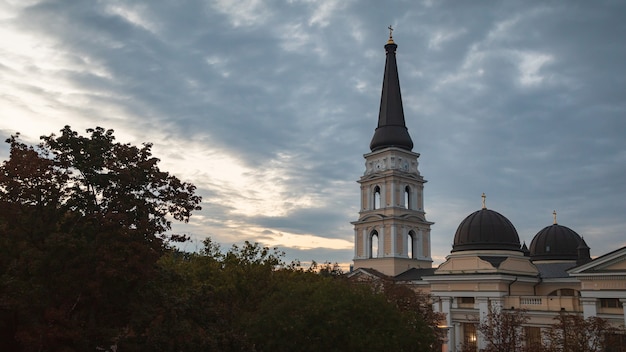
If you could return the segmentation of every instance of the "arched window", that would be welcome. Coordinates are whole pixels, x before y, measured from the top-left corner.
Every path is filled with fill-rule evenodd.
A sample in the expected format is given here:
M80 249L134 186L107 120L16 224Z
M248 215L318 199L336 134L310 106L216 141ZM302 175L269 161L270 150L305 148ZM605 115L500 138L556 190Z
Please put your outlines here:
M374 205L373 209L379 209L381 205L381 190L379 186L375 186L374 191Z
M416 258L416 255L414 245L416 237L416 233L412 230L408 232L407 239L407 252L408 258L412 258L410 259Z
M409 186L408 185L405 187L404 194L404 204L407 210L412 208L411 199L411 190Z
M580 296L580 292L576 290L567 288L561 288L563 289L558 289L553 291L548 294L548 296Z
M379 239L377 231L373 231L370 235L370 258L377 258L379 255Z

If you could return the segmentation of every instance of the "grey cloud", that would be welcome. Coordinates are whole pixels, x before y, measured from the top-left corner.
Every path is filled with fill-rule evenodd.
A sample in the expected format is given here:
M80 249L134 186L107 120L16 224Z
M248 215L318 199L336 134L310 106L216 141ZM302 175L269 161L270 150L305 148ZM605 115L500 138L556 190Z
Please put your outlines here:
M323 21L311 23L318 9L311 3L264 3L240 16L217 10L214 3L187 0L182 2L119 2L139 12L154 27L144 28L105 10L106 3L74 3L53 0L23 10L12 22L24 32L55 39L59 52L76 64L57 75L81 87L90 106L76 104L93 124L118 123L140 135L142 140L160 143L153 138L165 136L173 147L179 140L191 140L227 151L253 170L249 176L270 177L266 165L280 165L280 175L271 181L285 186L286 192L275 196L289 202L299 193L323 200L324 208L294 209L284 217L239 216L220 199L236 196L238 190L201 186L206 203L200 220L188 229L214 235L233 216L238 223L262 226L275 234L282 231L351 240L351 222L359 216L359 185L355 182L363 173L363 159L376 126L388 25L393 24L407 125L420 156L420 170L426 179L425 206L433 225L433 254L446 256L457 225L466 215L480 208L480 193L488 194L488 204L511 220L528 244L536 232L551 223L551 211L556 208L564 225L583 233L595 233L588 241L594 255L607 252L620 240L624 209L625 139L626 47L619 42L626 34L622 1L523 2L344 2ZM290 256L344 262L352 259L351 251L308 251L286 248ZM542 54L549 58L534 72L540 79L522 84L522 63ZM239 229L223 228L223 240L247 239L244 225ZM136 119L108 116L101 106L115 105ZM293 165L271 164L283 155L293 156ZM39 87L20 87L42 95L48 93ZM111 76L97 75L96 68L104 68ZM175 154L156 157L176 158Z

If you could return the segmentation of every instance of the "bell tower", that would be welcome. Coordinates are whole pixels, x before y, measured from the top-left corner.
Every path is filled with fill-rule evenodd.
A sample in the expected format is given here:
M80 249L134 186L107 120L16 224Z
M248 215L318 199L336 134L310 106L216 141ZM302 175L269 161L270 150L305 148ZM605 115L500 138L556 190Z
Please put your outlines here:
M361 189L361 205L358 220L353 222L355 239L354 269L363 268L371 268L390 276L395 276L412 268L430 268L432 264L430 249L430 226L434 223L426 221L423 202L424 179L418 170L418 160L419 154L412 151L413 143L405 124L396 59L396 45L392 37L392 27L390 31L389 39L385 46L386 60L380 106L378 124L370 144L370 153L364 155L365 161L365 172L358 182Z

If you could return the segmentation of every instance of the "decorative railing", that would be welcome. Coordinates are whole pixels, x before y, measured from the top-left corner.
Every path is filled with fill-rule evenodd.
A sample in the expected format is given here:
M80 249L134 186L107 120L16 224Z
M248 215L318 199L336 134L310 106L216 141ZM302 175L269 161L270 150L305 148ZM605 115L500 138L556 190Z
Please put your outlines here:
M542 305L542 298L532 297L521 297L520 300L520 304L523 305Z
M510 296L505 299L503 306L507 308L522 308L534 311L560 311L563 309L569 312L573 311L577 312L582 311L582 307L580 303L579 297L573 296Z

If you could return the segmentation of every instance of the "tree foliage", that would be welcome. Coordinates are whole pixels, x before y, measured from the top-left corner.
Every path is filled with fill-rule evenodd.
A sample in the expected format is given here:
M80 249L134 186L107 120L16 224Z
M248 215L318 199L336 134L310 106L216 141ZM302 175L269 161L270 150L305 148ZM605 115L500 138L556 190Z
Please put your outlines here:
M200 197L194 194L196 188L157 168L158 160L152 156L150 143L140 147L115 142L113 131L101 128L89 129L87 138L65 126L60 135L44 136L38 146L29 146L21 142L17 134L6 141L10 144L10 156L0 168L0 308L4 312L2 324L12 331L13 339L7 343L11 349L38 350L93 350L97 347L106 346L120 334L132 313L131 304L137 291L155 272L155 264L167 247L163 237L172 225L169 216L176 220L187 221L192 211L199 209Z
M272 351L369 350L430 351L436 340L428 300L412 291L393 286L378 290L346 280L337 265L315 263L307 270L298 263L285 263L281 251L248 242L225 250L208 238L199 253L179 252L172 243L189 237L169 234L172 220L187 221L192 212L199 209L200 197L195 194L195 187L159 169L149 143L139 147L116 142L112 131L101 128L89 129L86 137L65 126L59 135L44 136L38 146L27 146L16 135L9 138L10 156L0 167L0 351Z
M598 317L590 317L586 319L577 314L573 314L561 313L555 319L555 324L545 332L544 341L545 341L542 352L592 352L610 350L612 341L607 338L615 334L619 331L606 320Z
M476 321L477 329L480 333L485 345L481 352L511 351L546 352L590 352L622 350L624 331L613 326L607 320L597 317L584 318L578 314L562 313L555 317L555 322L552 326L542 329L543 333L542 341L530 346L525 343L526 338L524 329L524 325L529 321L528 313L524 310L504 310L498 307L493 307L483 320ZM461 346L463 351L476 351L476 345Z
M132 344L157 351L179 350L184 351L209 350L232 351L323 351L364 350L429 351L435 340L432 329L418 312L400 309L392 296L373 291L371 287L351 282L341 275L336 266L328 264L303 269L298 263L284 263L281 252L247 242L242 247L234 246L224 253L214 243L207 239L204 251L198 254L172 253L162 258L160 266L167 283L158 283L150 294L159 296L160 306L154 306L134 328L134 338L127 341Z
M524 346L525 336L523 326L529 319L526 311L517 309L509 310L505 310L498 306L494 306L483 319L478 323L477 328L485 342L485 348L480 351L487 352L498 352L503 351L518 352L525 351Z

